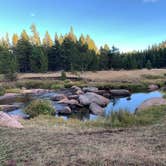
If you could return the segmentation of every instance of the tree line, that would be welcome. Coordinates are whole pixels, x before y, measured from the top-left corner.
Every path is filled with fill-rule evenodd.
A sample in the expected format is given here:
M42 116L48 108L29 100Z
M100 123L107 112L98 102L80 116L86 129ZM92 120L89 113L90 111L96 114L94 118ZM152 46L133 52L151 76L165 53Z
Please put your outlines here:
M53 40L47 30L44 37L42 41L35 25L34 24L30 26L32 34L33 35L29 36L25 29L21 33L21 35L13 34L12 41L11 43L8 34L0 39L0 73L6 73L9 75L15 72L20 72L24 73L29 72L38 72L57 71L61 70L68 71L90 71L99 70L122 69L162 68L166 66L166 46L165 42L155 46L149 47L148 49L141 51L136 51L125 53L120 53L119 49L113 46L111 48L106 44L98 49L95 43L88 34L86 37L82 34L78 39L76 36L72 27L69 32L65 36L56 34Z

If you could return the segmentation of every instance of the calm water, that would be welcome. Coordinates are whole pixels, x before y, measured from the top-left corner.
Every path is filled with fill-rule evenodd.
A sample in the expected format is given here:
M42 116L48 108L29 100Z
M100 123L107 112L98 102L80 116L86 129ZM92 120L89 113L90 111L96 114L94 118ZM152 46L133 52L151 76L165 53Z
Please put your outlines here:
M111 114L109 113L112 111L117 111L121 109L126 110L133 113L145 100L150 99L156 97L162 97L163 95L161 92L157 91L153 92L145 93L135 93L130 96L130 98L128 97L122 98L118 98L112 99L110 103L105 109L105 115ZM27 97L26 95L26 101L22 100L24 102L21 108L13 111L9 112L9 114L14 115L19 115L26 118L27 117L28 117L23 111L24 107L29 103L29 101L33 100L37 98L49 100L51 96L55 95L55 93L46 93L46 94L38 96L31 96ZM74 112L72 115L66 116L60 116L61 117L65 119L72 118L78 119L81 120L93 120L97 118L98 116L90 114L89 112L90 111L85 108L83 108L78 111L74 110ZM62 105L55 103L57 102L52 102L53 105L55 109L56 109L63 106ZM15 103L19 101L16 101L12 103ZM58 116L60 115L56 115L56 116L60 117Z

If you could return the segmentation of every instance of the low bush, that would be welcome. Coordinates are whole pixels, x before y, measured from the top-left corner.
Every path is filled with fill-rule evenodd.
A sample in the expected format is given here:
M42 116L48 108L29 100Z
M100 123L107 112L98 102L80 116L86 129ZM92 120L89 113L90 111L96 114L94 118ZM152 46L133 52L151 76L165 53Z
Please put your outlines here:
M31 118L33 118L40 115L51 115L55 114L55 110L52 106L50 102L45 100L36 100L32 101L24 110L26 114L27 113Z
M61 84L55 83L57 84L53 84L50 86L52 87L50 88L55 90L64 88L64 86L65 85Z
M0 87L0 96L4 95L5 94L5 90L1 85Z
M66 80L67 78L66 72L64 71L62 71L61 74L61 80Z

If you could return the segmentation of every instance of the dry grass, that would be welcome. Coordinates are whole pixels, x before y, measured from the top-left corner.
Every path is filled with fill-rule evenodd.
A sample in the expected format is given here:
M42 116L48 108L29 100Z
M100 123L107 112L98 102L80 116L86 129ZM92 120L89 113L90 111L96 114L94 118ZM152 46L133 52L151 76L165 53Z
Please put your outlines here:
M80 126L81 122L72 120L65 123L63 119L47 118L39 117L39 118L30 120L30 122L26 121L24 124L25 128L20 130L16 129L0 128L0 165L5 166L45 166L85 166L105 166L109 165L118 166L126 165L135 166L139 165L142 166L166 166L166 117L163 117L162 120L157 123L150 126L140 127L109 129L105 129L97 127L84 127Z
M86 79L94 81L108 81L125 80L138 80L143 77L141 76L144 75L163 75L166 73L166 69L153 69L151 70L144 69L140 70L132 70L128 71L124 70L116 71L104 71L92 72L88 72L80 73L78 72L76 76L75 74L68 72L67 75L69 77L75 77L79 75L80 76L85 79ZM19 74L18 77L20 79L36 78L44 78L59 77L61 74L61 72L57 72L53 73L49 73L43 74L44 73L35 74L37 73Z
M46 128L42 127L36 128L26 128L22 130L16 130L10 129L0 128L0 148L1 152L6 160L2 160L6 163L14 163L18 165L45 166L53 166L58 165L63 166L72 165L79 166L92 165L96 166L113 165L117 166L126 165L132 165L151 166L155 165L162 166L166 165L166 124L160 124L144 128L136 128L120 130L107 130L75 131L74 129L62 127ZM5 163L1 163L2 166Z

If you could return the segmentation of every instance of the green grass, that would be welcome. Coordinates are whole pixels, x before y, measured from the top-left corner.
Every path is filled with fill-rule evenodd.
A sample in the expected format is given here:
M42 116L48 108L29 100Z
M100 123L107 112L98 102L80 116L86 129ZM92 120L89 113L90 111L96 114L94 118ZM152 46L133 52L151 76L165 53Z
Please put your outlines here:
M41 115L28 121L24 122L26 126L30 126L28 125L35 126L45 126L49 127L58 126L64 126L74 128L108 128L115 128L119 127L126 128L124 127L143 126L150 125L154 124L159 123L163 120L162 119L166 117L166 106L158 106L156 107L155 107L140 111L135 114L130 113L127 111L121 110L117 112L112 112L109 116L105 117L107 118L101 117L95 120L89 121L82 121L75 119L71 119L67 120L67 121L61 118L56 118L52 116L46 116Z
M0 96L4 95L5 93L5 87L4 89L1 85L0 88Z
M142 77L148 79L153 79L151 80L156 79L163 79L165 75L153 75L147 74L143 74Z

